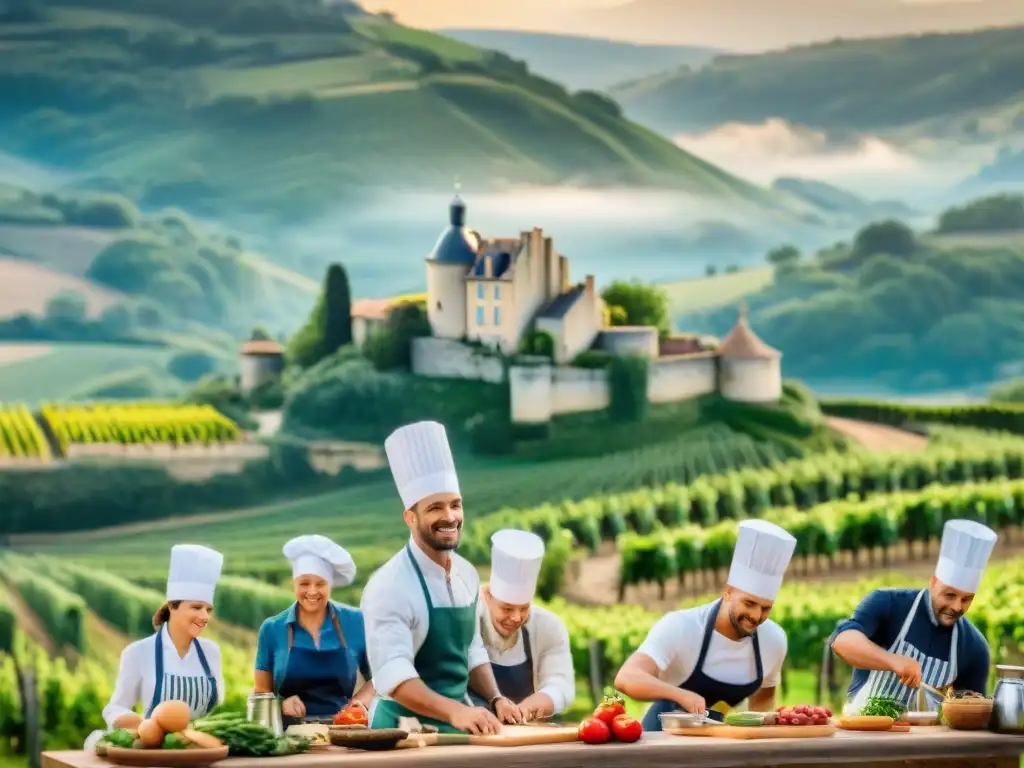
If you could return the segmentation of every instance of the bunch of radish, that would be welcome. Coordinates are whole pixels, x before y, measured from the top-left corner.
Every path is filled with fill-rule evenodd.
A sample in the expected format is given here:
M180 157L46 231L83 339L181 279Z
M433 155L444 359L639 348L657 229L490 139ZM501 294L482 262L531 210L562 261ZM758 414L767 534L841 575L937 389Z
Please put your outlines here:
M778 707L777 712L777 724L782 725L827 725L833 713L827 708L810 705L802 704L791 708L787 707Z

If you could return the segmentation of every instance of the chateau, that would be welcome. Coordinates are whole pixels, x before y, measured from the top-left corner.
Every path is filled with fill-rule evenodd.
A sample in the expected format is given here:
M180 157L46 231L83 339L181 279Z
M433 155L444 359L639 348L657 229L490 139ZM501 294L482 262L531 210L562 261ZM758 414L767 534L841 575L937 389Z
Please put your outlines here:
M648 397L651 402L675 402L715 392L730 400L753 403L776 403L781 395L781 353L759 339L749 326L743 309L736 324L717 349L694 348L672 338L659 339L657 328L644 326L606 327L605 309L591 275L578 285L571 282L568 257L558 254L552 239L537 228L519 233L519 237L486 239L466 225L466 206L457 195L450 207L449 223L426 260L427 312L433 336L414 340L412 352L413 372L419 375L500 381L505 373L499 359L466 342L478 342L507 354L516 353L525 337L541 330L553 339L552 358L537 358L509 369L512 419L521 423L543 423L560 414L603 409L610 403L607 370L575 367L571 363L580 354L592 349L614 354L627 354L649 358Z

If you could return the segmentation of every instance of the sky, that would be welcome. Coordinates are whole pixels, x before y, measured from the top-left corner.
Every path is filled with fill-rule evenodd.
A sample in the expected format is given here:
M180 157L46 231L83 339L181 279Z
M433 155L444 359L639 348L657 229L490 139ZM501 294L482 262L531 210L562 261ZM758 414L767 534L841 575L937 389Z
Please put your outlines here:
M370 11L390 10L405 25L430 29L449 28L508 29L588 35L640 42L703 45L741 51L755 51L844 37L856 37L970 29L987 25L1024 24L1024 0L365 0L361 3ZM736 18L744 18L746 23L736 24Z

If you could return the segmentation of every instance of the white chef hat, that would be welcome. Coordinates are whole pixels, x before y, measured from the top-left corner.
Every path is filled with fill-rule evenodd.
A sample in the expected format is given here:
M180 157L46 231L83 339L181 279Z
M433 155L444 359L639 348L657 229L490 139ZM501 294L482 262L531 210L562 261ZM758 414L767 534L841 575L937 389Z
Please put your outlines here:
M763 520L745 520L739 524L732 562L727 583L731 587L766 600L775 600L783 581L784 575L795 549L796 539L781 527Z
M221 575L224 559L222 554L212 549L198 545L183 544L172 546L166 596L167 602L180 601L196 601L212 604L216 585Z
M543 540L535 534L520 530L505 529L492 534L491 573L489 588L491 595L501 602L517 605L529 604L533 599L545 550Z
M319 535L304 535L292 539L283 546L283 554L291 562L293 579L305 575L313 575L324 579L333 586L340 587L348 586L354 580L357 570L354 560L347 551L326 537Z
M974 521L958 519L947 521L944 526L939 557L934 575L941 582L955 589L970 593L977 592L984 571L997 539L997 535L989 528Z
M409 509L423 499L438 493L460 494L458 478L444 426L436 422L422 421L402 427L393 432L385 441L385 450L394 480L405 509Z

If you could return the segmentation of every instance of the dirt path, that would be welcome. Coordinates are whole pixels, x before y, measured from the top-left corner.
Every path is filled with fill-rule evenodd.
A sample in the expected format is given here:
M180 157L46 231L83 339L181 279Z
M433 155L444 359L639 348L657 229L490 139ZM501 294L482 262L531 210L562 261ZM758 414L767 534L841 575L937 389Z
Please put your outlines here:
M925 579L932 574L938 553L938 541L926 549L916 549L912 560L908 555L906 545L902 544L890 550L887 566L882 566L880 552L873 567L865 558L855 561L847 555L838 556L829 571L802 560L795 561L787 575L787 582L798 581L820 583L850 582L886 574ZM620 556L606 544L597 555L575 564L561 593L565 600L583 605L605 606L618 604ZM632 585L627 588L623 602L641 604L652 609L663 610L675 608L681 601L719 591L724 573L720 577L712 573L690 576L682 587L675 578L667 584L665 597L661 598L657 584ZM993 561L1024 555L1024 535L1017 531L1010 542L1002 534L992 557Z
M837 417L827 417L826 422L831 428L857 442L869 450L877 452L915 452L924 450L928 443L927 437L886 425Z

